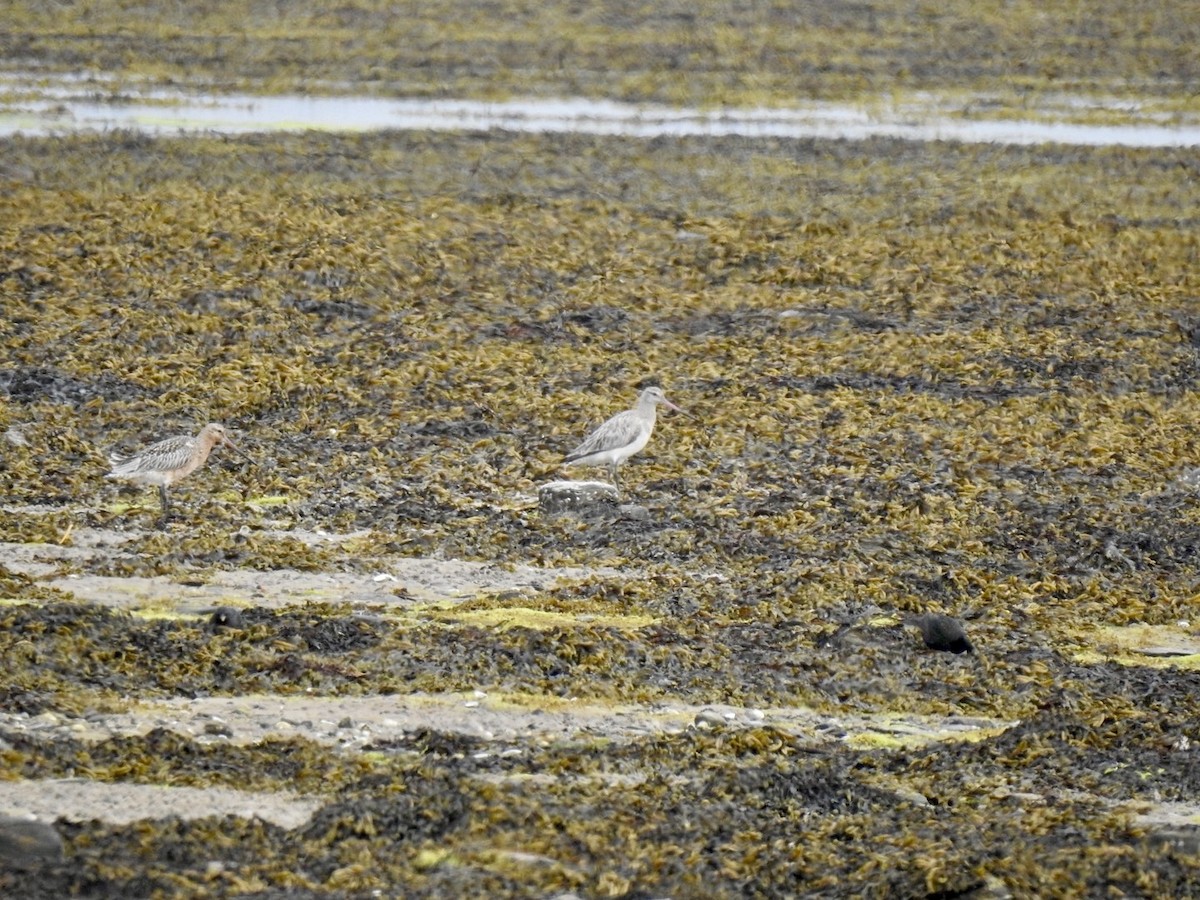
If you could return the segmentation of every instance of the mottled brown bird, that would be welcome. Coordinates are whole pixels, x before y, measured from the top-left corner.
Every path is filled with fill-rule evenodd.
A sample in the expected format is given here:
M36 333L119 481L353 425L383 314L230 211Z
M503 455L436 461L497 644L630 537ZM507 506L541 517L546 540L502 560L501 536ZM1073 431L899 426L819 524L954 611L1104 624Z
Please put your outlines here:
M167 517L170 506L167 493L168 486L186 477L204 464L215 446L225 445L249 459L232 441L226 428L221 424L209 423L195 436L176 436L158 442L137 453L127 457L111 454L109 459L114 469L105 477L125 480L140 484L158 486L163 519Z

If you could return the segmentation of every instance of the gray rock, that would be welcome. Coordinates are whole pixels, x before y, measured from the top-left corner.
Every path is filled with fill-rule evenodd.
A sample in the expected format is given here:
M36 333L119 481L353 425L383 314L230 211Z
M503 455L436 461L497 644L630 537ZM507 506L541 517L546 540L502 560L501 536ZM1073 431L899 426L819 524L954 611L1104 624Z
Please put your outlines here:
M697 713L694 718L694 724L696 728L703 730L710 730L716 728L724 728L729 724L729 720L719 712L709 709L704 709Z
M639 504L626 503L619 506L618 510L625 519L642 522L650 521L650 512L648 508Z
M1167 826L1148 831L1146 838L1152 845L1167 845L1180 852L1192 855L1200 854L1200 828L1193 826L1185 826L1171 827Z
M567 480L550 482L541 486L538 493L540 509L549 513L583 513L611 510L619 499L618 491L611 483L596 481L572 481Z
M33 819L0 815L0 868L19 869L31 868L46 862L59 862L63 856L63 839L51 825Z

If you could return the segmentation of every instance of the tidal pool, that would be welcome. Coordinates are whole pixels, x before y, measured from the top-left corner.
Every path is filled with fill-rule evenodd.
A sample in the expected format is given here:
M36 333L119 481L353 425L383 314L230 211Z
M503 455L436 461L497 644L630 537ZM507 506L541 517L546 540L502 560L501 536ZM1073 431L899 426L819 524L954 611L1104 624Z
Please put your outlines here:
M10 78L0 80L0 136L126 129L159 135L198 133L234 134L265 131L466 130L504 130L535 133L568 132L648 138L663 136L725 136L860 139L881 136L923 141L938 140L1008 144L1054 143L1154 147L1191 147L1200 145L1200 124L1161 124L1138 114L1137 106L1079 98L1061 98L1063 115L1091 109L1130 113L1127 124L1091 124L1053 120L1053 111L1039 110L1039 118L987 117L971 113L972 106L990 109L987 97L976 103L930 96L900 103L883 100L857 105L802 101L792 108L695 109L583 99L523 99L495 102L470 100L280 95L205 95L176 90L154 89L109 93L84 79L60 79L48 84Z

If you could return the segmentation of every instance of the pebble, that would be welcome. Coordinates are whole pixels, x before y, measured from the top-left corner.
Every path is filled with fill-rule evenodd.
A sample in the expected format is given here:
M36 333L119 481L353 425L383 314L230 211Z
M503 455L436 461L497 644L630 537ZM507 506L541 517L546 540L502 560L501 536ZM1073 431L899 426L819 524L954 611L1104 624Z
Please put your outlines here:
M696 714L694 721L694 725L698 728L707 730L718 727L724 727L727 723L726 716L713 710L705 709Z
M650 520L651 516L649 509L644 505L630 503L626 504L622 504L617 508L621 515L628 520L644 522Z

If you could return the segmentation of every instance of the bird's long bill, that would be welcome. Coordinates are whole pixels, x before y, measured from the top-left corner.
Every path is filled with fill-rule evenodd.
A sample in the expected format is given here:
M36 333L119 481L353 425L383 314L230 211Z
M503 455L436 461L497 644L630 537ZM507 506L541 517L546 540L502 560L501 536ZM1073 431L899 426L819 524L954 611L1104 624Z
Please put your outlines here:
M695 418L693 415L672 403L664 398L661 402L665 406L671 410L679 413L690 418Z
M226 435L222 439L222 443L226 445L249 461L253 462L253 461L249 454L239 447Z

